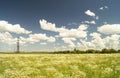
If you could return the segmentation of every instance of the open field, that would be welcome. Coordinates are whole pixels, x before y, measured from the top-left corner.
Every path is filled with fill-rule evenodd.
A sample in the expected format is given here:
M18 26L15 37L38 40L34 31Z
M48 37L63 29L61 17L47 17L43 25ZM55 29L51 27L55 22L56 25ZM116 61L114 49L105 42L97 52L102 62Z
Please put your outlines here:
M120 54L0 54L0 78L120 78Z

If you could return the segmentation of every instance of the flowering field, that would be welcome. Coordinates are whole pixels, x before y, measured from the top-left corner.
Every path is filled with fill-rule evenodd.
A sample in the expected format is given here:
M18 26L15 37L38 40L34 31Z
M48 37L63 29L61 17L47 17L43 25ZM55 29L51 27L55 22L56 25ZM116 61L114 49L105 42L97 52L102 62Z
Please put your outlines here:
M120 78L120 54L0 54L0 78Z

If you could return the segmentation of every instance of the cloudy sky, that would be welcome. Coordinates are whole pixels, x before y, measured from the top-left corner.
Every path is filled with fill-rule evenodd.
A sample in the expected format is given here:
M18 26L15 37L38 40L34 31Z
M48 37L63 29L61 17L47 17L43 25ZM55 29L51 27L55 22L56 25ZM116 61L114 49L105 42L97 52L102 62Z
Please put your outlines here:
M120 9L119 11L120 4L119 6L120 1L118 0L1 0L0 3L0 51L16 51L16 43L17 37L20 37L20 47L21 51L50 51L74 49L75 48L83 50L90 49L96 49L109 48L120 49Z

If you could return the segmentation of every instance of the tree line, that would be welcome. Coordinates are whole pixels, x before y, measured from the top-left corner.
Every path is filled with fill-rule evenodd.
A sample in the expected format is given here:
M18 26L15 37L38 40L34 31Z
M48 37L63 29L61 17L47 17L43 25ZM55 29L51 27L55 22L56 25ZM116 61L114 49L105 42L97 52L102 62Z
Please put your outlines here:
M101 50L99 50L89 49L85 51L81 50L79 50L75 48L75 49L71 51L72 50L60 51L56 51L52 53L62 54L60 53L67 54L69 53L74 54L78 54L91 53L100 53L102 54L107 53L105 54L110 53L120 53L120 50L110 49L105 48Z

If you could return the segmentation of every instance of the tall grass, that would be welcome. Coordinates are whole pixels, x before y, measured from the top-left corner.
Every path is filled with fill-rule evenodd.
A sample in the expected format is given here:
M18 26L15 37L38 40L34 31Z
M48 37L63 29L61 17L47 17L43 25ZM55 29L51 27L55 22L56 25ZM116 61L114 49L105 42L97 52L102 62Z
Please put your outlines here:
M0 78L120 78L120 54L0 54Z

